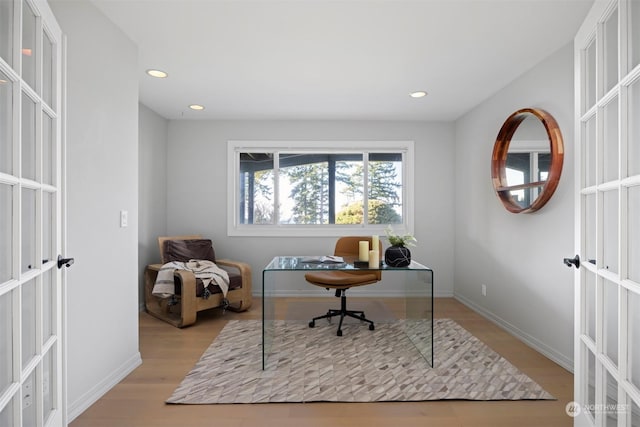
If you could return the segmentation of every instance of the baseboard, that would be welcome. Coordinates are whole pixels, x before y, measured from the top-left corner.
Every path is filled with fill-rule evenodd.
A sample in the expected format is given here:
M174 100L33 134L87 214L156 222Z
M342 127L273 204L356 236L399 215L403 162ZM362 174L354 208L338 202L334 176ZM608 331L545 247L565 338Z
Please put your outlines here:
M472 301L461 295L454 293L454 298L463 304L492 322L522 341L526 344L556 363L573 374L573 360L559 353L534 337L521 330L483 307L476 304Z
M137 353L124 363L110 375L92 388L74 402L69 404L67 412L67 421L70 423L121 381L135 369L143 363L139 352L135 352Z

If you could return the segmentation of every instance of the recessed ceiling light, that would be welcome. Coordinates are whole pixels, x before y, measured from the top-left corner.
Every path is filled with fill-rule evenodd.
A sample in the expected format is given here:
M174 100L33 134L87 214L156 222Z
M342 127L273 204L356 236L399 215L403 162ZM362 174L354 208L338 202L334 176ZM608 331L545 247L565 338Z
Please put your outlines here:
M414 98L419 98L423 97L427 95L427 92L425 91L418 91L410 93L410 96Z
M156 78L164 78L168 77L168 74L165 72L161 70L154 69L150 69L145 72L149 75Z
M188 106L190 107L189 108L196 111L201 111L205 109L205 107L201 105L197 104L192 104Z
M8 83L8 81L3 79L0 79L0 84L4 84Z

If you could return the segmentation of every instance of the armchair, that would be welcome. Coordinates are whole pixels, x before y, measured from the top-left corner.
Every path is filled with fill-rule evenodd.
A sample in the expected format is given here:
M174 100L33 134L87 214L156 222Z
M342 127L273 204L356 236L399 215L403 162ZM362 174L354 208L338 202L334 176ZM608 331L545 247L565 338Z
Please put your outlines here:
M222 259L216 259L214 250L210 240L204 239L199 235L184 235L186 236L159 237L158 241L162 263L148 265L145 269L144 277L145 303L146 311L153 316L165 321L176 327L181 328L195 323L198 312L209 309L220 307L234 311L244 311L250 308L252 301L252 285L251 268L247 263ZM218 285L209 285L206 290L200 279L196 279L195 275L192 271L176 269L174 273L175 294L168 298L162 298L153 294L153 290L159 271L164 264L174 261L186 262L191 259L204 259L212 261L219 267L227 271L229 278L229 289L225 299Z

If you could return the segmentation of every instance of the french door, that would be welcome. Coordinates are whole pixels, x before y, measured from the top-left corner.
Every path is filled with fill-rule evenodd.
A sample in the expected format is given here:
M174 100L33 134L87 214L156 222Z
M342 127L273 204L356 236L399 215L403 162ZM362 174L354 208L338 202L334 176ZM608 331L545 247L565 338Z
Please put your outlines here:
M597 0L575 38L576 100L576 247L582 260L576 276L575 297L575 404L567 409L575 417L574 426L640 426L640 0Z
M61 253L62 223L62 171L61 166L62 98L62 34L45 0L0 0L0 427L62 426L65 421L64 407L62 275L58 267L57 256Z

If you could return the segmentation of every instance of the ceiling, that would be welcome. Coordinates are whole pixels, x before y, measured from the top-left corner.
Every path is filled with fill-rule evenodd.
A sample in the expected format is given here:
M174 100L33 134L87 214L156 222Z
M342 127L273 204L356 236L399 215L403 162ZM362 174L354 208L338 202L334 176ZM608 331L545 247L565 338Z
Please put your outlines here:
M139 101L167 119L338 120L455 120L573 39L594 0L205 0L91 0L139 47ZM170 75L164 79L150 78L144 71L151 68L165 70ZM420 90L428 91L426 98L411 98L408 93ZM203 112L192 111L187 107L193 103L205 105Z

